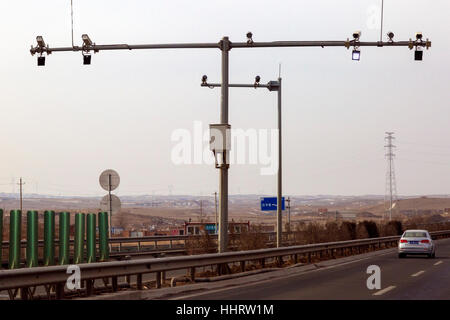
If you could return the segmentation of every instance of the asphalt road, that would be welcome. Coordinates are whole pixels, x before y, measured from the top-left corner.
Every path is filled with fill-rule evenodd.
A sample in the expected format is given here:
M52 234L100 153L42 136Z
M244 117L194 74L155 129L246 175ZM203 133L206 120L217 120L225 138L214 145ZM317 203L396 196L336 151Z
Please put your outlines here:
M422 299L431 300L450 299L450 238L437 241L436 259L430 259L420 256L415 256L399 259L396 252L390 251L385 254L371 257L366 259L292 275L260 282L255 284L242 285L229 288L208 291L190 295L181 296L177 298L195 300L199 299L206 300L235 300L252 299L261 300L268 299L273 300L350 299L393 299L397 300ZM381 288L369 290L366 284L369 275L366 268L371 265L376 265L380 267L381 273Z

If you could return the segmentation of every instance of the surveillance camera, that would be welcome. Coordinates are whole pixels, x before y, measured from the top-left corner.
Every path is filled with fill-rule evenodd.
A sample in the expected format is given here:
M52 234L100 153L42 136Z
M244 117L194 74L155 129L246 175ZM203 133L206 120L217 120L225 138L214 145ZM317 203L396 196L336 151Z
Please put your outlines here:
M359 40L359 39L361 36L361 31L357 31L353 33L353 37L355 40Z
M252 34L251 32L248 32L246 36L247 36L247 42L248 44L252 44L253 43Z
M394 33L390 31L390 32L387 33L387 35L390 41L393 41L394 35Z
M255 83L259 83L261 78L259 77L261 76L256 76L255 79Z
M417 40L421 40L423 35L422 34L421 32L417 32L416 34L416 38Z
M83 34L82 37L83 42L85 46L90 46L92 45L92 41L91 40L87 34Z
M44 41L42 36L37 36L36 39L37 42L39 47L41 47L41 48L46 46L45 42Z
M204 85L207 81L207 77L208 76L204 75L202 77L202 83L204 83Z

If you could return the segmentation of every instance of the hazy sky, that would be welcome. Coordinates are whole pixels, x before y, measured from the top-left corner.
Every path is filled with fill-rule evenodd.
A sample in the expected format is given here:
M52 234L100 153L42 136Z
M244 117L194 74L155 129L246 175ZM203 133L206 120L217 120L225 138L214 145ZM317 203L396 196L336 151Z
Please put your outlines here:
M200 88L200 77L206 73L211 81L220 81L220 50L126 51L101 52L92 57L92 65L83 67L81 53L54 53L48 57L44 68L36 66L36 58L28 54L37 34L53 47L70 45L70 0L17 0L0 2L0 92L1 124L0 192L12 192L12 178L25 177L25 192L60 194L100 195L104 193L98 184L98 175L103 169L113 168L120 173L122 181L117 194L167 194L171 184L174 194L209 195L218 189L218 170L211 165L176 165L171 161L172 131L182 128L193 131L194 121L201 121L205 130L209 123L219 123L220 90ZM409 40L418 30L432 40L432 48L425 53L423 62L413 62L413 52L406 48L362 48L361 61L351 61L351 51L344 48L300 48L232 49L230 55L230 82L252 82L256 74L260 75L264 83L278 77L278 64L282 62L284 134L284 194L384 194L386 166L384 143L384 131L395 131L397 149L396 168L398 193L403 195L450 193L450 60L449 23L450 1L439 1L385 0L384 31L394 30L396 40ZM76 44L81 45L81 34L87 33L96 44L125 43L217 42L225 35L232 41L245 41L246 31L253 31L255 41L292 40L344 40L356 30L362 30L362 40L378 41L379 30L371 21L374 9L380 8L381 0L251 1L74 0L74 31ZM276 128L276 94L264 90L230 89L230 122L233 128ZM233 165L230 170L230 193L276 193L276 176L260 176L260 165Z

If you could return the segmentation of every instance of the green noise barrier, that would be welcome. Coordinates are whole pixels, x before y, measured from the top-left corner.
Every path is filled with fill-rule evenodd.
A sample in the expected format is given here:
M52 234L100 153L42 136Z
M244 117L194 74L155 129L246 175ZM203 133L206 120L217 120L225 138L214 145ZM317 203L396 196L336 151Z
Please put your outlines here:
M21 216L22 214L20 210L10 210L10 235L9 242L10 240L9 257L9 262L8 269L15 269L20 267L21 257Z
M54 265L55 247L55 211L45 211L44 214L44 258L43 262L44 266Z
M26 267L34 267L38 266L38 211L27 211L27 235L26 258Z
M87 261L88 263L95 262L96 260L96 215L92 213L88 213L90 214L87 214L87 235L86 233L87 239Z
M85 237L86 231L85 233L86 215L83 213L79 213L75 214L75 224L74 247L74 264L84 263L84 259L85 249L84 251L85 243Z
M70 263L69 259L70 259L70 212L61 212L59 215L59 254L58 265L65 265Z
M99 234L99 241L100 261L107 261L109 258L109 245L108 234L109 230L108 225L108 213L106 212L99 212L98 216Z

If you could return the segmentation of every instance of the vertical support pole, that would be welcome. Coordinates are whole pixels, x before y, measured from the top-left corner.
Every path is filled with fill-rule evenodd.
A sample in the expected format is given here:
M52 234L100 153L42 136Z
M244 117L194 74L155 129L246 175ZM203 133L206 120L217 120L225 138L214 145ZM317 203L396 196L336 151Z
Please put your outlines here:
M49 266L54 265L55 246L54 242L55 234L55 211L45 211L44 214L44 266Z
M246 266L246 262L245 261L241 261L240 264L240 266L241 272L245 272Z
M281 76L278 79L279 84L278 91L278 164L277 187L277 248L282 246L282 123L281 96L282 92L281 83Z
M84 257L85 249L84 251L85 243L85 226L86 218L84 213L79 213L75 214L75 226L74 249L74 264L84 263Z
M192 282L195 282L195 275L196 269L195 267L191 267L190 270L190 278Z
M117 276L113 276L112 279L112 291L114 292L118 291L118 278Z
M228 152L224 152L223 159L223 164L220 168L219 185L219 224L218 247L218 252L222 253L227 250L228 238L228 165L229 161L228 156L229 156ZM222 62L221 102L220 119L220 124L228 124L228 104L229 82L229 54L231 42L230 42L228 37L223 37L220 44L220 48L222 52L221 58Z
M58 265L65 265L70 263L70 246L69 248L70 242L70 212L61 212L59 215L59 256Z
M24 288L20 288L20 295L22 300L29 300L30 296L29 298L29 288L25 287Z
M106 212L99 212L98 216L99 234L99 241L100 261L107 261L109 258L109 247L108 232L109 228L108 227L108 213Z
M142 278L142 274L137 274L136 284L137 286L137 290L141 290L143 289Z
M10 245L9 252L9 269L15 269L20 267L21 257L21 216L22 214L20 210L10 210L10 236L9 241Z
M89 280L91 279L87 280L86 281L86 296L88 297L92 295L94 290L93 283L94 280Z
M26 259L26 267L34 267L38 266L38 211L27 211L27 236Z
M64 283L58 283L57 285L56 283L55 290L56 296L56 300L59 300L64 299Z
M282 267L282 266L284 262L283 263L283 258L284 257L280 256L276 258L277 264L278 267Z
M87 235L86 233L87 239L87 263L95 262L96 260L96 215L92 213L88 213L90 214L87 214Z
M156 288L161 288L161 272L159 271L160 272L156 272Z

